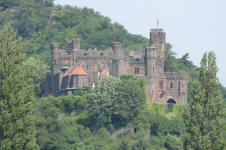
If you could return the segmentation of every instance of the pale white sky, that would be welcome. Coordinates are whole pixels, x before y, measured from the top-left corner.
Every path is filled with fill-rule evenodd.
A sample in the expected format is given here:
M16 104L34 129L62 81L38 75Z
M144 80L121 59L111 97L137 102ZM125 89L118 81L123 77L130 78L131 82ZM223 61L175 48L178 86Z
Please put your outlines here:
M149 32L150 28L156 27L156 18L158 18L160 22L160 27L166 31L167 37L167 41L173 45L173 50L177 53L179 57L186 53L190 53L190 59L198 66L204 52L209 51L215 51L217 58L217 64L219 68L218 76L222 84L226 87L226 36L226 0L55 0L56 4L66 5L67 4L73 6L93 8L94 10L98 11L103 15L109 17L113 22L117 22L123 25L130 33L143 35L149 39Z

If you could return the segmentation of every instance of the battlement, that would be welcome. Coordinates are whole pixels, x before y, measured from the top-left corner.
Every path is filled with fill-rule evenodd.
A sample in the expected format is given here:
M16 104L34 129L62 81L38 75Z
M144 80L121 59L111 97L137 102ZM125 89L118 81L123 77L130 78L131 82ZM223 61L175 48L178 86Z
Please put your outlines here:
M66 50L66 52L69 54L73 53L73 51L81 50L80 49L80 39L72 39L72 41L70 41L66 40L66 46L65 44Z
M187 80L188 78L188 74L185 72L165 72L165 76L167 80Z
M150 36L150 45L153 45L155 43L156 44L160 43L161 45L161 43L165 43L165 41L166 33L162 30L164 29L151 29Z

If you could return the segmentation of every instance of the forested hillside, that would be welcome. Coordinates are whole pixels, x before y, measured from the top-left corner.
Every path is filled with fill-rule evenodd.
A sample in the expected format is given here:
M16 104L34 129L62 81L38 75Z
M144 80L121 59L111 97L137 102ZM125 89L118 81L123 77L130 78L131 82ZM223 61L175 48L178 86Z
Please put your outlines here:
M6 0L1 1L3 7L0 14L0 22L1 26L4 24L9 23L13 26L18 33L18 35L23 37L25 44L25 51L28 56L40 56L40 59L49 64L50 62L50 43L55 42L59 42L64 49L65 41L66 39L70 40L73 38L81 38L81 48L85 50L89 48L100 48L104 49L109 48L112 41L117 41L121 42L123 47L136 49L140 47L145 47L149 41L147 39L141 36L128 33L126 29L121 25L117 23L112 23L110 19L101 15L97 12L92 9L86 8L81 9L81 8L66 6L53 6L53 0L12 0L12 2L9 2Z
M53 0L0 0L0 30L6 23L13 27L19 38L21 36L24 44L25 58L24 67L29 70L35 94L34 104L34 108L36 132L36 140L41 150L142 150L179 150L184 148L186 133L186 129L183 120L183 114L185 106L171 104L165 105L150 103L146 104L144 91L145 79L137 79L129 75L123 75L120 79L110 77L103 80L95 89L85 90L78 90L76 95L57 97L43 97L43 86L45 75L50 69L50 43L55 42L60 42L62 50L64 48L66 39L81 38L81 48L85 50L91 48L105 49L110 47L112 41L120 41L123 47L136 50L140 48L144 49L148 44L148 39L139 35L130 34L123 26L117 23L113 23L109 18L101 15L100 13L88 8L80 8L68 6L57 6L53 4ZM180 71L188 72L189 76L188 95L188 101L193 100L194 84L199 80L200 72L200 68L194 65L189 59L189 53L184 54L181 58L177 58L174 52L171 44L167 44L167 49L165 55L165 71L175 72ZM219 86L225 102L226 102L226 90L223 86Z

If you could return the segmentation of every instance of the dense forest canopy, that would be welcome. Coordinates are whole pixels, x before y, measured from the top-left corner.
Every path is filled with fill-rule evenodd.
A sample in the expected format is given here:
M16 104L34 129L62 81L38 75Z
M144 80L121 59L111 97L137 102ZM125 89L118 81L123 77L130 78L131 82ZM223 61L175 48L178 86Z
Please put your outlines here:
M34 103L36 126L36 140L41 150L59 150L63 149L68 150L76 149L81 150L108 150L112 149L125 150L148 150L153 149L162 150L166 149L173 150L178 149L183 149L183 144L185 140L186 130L182 117L185 106L171 104L165 105L150 103L146 104L144 91L145 79L138 80L132 76L123 76L119 79L113 78L105 78L97 88L88 91L78 90L76 95L57 97L43 97L43 84L45 79L45 75L50 69L50 43L55 42L60 42L62 50L64 48L66 39L81 38L81 48L85 50L92 48L105 49L110 47L112 41L121 41L122 47L136 50L141 48L144 49L148 44L148 39L139 35L130 34L123 26L117 23L113 23L109 18L104 16L90 8L82 8L67 6L54 5L52 0L0 0L0 28L7 24L13 27L19 37L23 37L24 49L26 55L24 65L25 69L29 70L36 97ZM176 58L176 54L172 50L172 45L168 43L165 53L165 71L175 72L180 71L188 72L189 76L188 91L188 102L192 99L195 82L200 78L200 69L189 60L189 54L187 53L180 58ZM225 102L226 102L226 90L223 86L219 86ZM134 93L130 95L124 93Z

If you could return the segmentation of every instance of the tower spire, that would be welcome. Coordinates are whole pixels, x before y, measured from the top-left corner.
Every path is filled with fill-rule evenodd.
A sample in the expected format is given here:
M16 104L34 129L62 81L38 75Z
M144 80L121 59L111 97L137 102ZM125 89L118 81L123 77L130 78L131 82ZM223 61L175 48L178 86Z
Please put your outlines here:
M159 26L159 19L157 17L156 22L157 29Z

